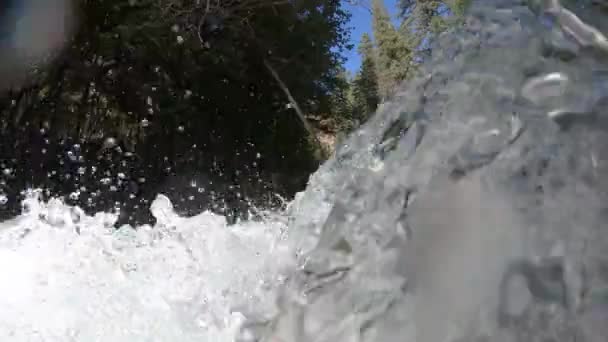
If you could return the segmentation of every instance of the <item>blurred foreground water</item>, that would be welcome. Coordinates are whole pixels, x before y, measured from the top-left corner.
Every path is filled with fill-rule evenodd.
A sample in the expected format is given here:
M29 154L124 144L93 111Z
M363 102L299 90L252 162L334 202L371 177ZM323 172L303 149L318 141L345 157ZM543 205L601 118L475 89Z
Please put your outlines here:
M0 270L3 275L0 309L0 340L21 341L262 341L270 342L397 341L435 342L442 341L605 341L608 334L608 218L606 173L608 169L608 41L603 33L608 17L597 0L568 11L556 1L475 0L464 26L438 36L433 56L390 102L384 103L375 116L349 138L311 178L307 190L299 194L285 213L269 214L261 223L245 222L227 228L223 217L207 213L188 219L178 217L165 197L159 196L151 208L158 223L153 227L111 229L113 215L99 213L91 218L54 200L46 204L31 196L26 202L27 212L0 228Z

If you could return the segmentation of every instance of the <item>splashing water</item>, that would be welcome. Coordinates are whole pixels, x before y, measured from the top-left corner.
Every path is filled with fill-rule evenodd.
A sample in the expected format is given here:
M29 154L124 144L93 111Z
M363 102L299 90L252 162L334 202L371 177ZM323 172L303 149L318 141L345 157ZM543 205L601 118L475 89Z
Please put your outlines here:
M608 233L606 229L608 184L605 180L607 160L608 52L605 33L587 23L556 0L474 0L464 25L437 36L432 57L390 102L384 103L373 118L352 135L311 179L307 191L295 199L290 229L299 253L298 268L281 293L281 312L258 337L263 342L404 341L428 342L605 341L608 334L605 323L608 316ZM588 18L605 26L608 13L587 9Z
M169 341L358 342L413 341L420 342L605 341L608 312L608 235L605 224L608 217L607 146L608 63L605 34L553 0L476 0L463 26L438 36L433 56L390 102L383 104L376 115L345 142L331 159L313 175L305 192L298 194L285 215L272 215L263 223L245 222L226 228L225 218L207 213L188 219L177 216L167 198L160 195L150 208L159 223L154 227L110 229L117 217L101 213L91 217L54 199L44 204L33 194L25 201L26 213L0 226L0 292L0 339L10 341Z
M169 200L161 194L152 205L152 210L159 222L155 227L144 226L135 230L126 225L118 230L110 227L117 218L111 214L84 215L78 208L69 207L57 200L40 203L34 191L24 203L28 211L14 220L5 222L0 227L0 294L0 341L233 341L245 314L263 318L275 312L275 288L283 282L282 272L292 262L285 246L285 224L280 219L259 223L248 222L227 228L224 218L207 212L191 218L180 218L173 211Z

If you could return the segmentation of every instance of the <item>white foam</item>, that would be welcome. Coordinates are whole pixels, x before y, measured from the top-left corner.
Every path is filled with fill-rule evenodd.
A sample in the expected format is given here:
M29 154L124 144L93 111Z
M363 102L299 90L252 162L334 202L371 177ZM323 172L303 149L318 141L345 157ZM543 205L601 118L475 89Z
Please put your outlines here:
M25 202L28 212L17 218L0 224L0 341L213 341L233 341L245 315L254 312L260 315L274 315L276 287L282 282L281 272L292 265L292 258L285 242L285 224L279 219L263 223L249 222L227 227L225 218L207 212L188 219L175 215L168 200L160 196L152 206L160 222L154 227L145 226L135 230L127 225L116 231L108 226L116 219L113 215L100 213L92 217L83 215L77 208L71 208L56 200L41 203L33 193Z

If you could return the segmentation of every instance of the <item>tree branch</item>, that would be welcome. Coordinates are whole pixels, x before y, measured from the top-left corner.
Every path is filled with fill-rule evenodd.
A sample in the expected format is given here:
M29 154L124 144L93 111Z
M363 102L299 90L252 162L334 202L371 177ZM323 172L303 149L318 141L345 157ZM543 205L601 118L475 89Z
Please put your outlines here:
M308 122L305 117L303 112L299 106L297 102L293 97L289 89L272 66L268 60L264 57L264 64L266 68L270 73L286 96L293 107L297 115L304 127L318 147L320 148L321 144L316 133L314 129Z

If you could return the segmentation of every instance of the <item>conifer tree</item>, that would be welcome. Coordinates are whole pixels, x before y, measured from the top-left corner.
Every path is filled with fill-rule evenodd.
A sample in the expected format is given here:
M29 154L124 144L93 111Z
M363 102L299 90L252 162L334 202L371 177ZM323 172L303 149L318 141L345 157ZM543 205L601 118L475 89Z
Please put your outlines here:
M353 83L353 87L354 105L357 116L362 121L368 118L376 109L379 103L378 92L378 83L374 58L374 48L372 40L366 32L362 37L358 48L358 52L361 56L362 62L360 69Z
M465 12L470 4L471 0L400 0L398 7L402 21L400 31L405 35L410 36L410 44L418 53L418 57L422 57L426 54L430 53L430 47L434 36L444 31L450 27L461 23Z
M378 78L378 89L381 100L383 100L390 96L394 90L407 76L411 62L412 50L406 39L393 25L387 10L382 0L373 0L372 6L373 22L373 31L376 44L376 57L375 61Z

